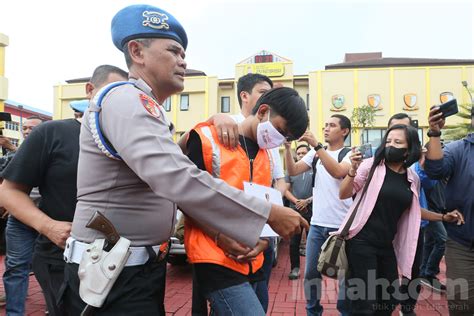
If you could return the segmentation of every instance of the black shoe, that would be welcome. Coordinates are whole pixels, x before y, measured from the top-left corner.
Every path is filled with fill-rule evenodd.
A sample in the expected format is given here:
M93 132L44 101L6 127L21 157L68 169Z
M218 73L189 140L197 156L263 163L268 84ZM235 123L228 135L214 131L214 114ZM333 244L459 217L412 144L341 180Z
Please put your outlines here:
M431 289L435 292L440 293L445 293L446 291L446 286L443 284L435 277L426 276L421 279L421 283L425 286Z

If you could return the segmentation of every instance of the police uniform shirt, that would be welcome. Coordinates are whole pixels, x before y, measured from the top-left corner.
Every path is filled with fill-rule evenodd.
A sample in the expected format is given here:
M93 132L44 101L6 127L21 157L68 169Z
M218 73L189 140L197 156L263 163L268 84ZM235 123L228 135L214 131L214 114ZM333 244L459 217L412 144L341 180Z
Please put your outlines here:
M185 156L173 141L163 110L155 111L144 105L152 98L151 88L142 80L130 79L135 85L126 84L113 89L103 99L100 120L103 133L114 147L123 160L114 160L102 153L93 139L89 118L94 113L86 111L81 132L80 143L81 147L78 170L78 202L72 228L72 236L81 241L90 242L103 236L97 231L84 227L96 210L100 210L115 226L120 235L131 240L133 246L154 245L159 244L167 240L173 232L176 207L177 203L196 221L213 228L247 245L255 245L269 214L271 206L268 202L253 198L200 170Z

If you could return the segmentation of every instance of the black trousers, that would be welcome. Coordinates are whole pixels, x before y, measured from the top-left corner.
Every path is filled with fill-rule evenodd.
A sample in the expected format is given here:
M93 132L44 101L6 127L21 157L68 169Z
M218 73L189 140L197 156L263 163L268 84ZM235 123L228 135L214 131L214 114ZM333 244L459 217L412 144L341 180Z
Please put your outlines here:
M412 268L412 278L410 279L403 277L402 279L402 283L400 287L400 293L406 296L408 298L400 301L401 307L401 311L405 314L412 313L415 309L418 297L421 291L420 268L423 256L424 234L424 228L420 228L420 229L414 262ZM411 289L415 289L414 293L410 288Z
M102 307L94 310L93 315L156 315L165 316L164 300L166 281L166 260L159 261L137 266L125 267L117 279ZM62 295L62 304L65 310L65 315L80 315L86 304L80 299L79 292L78 264L68 263L65 269L65 282Z
M346 251L349 263L350 275L347 281L347 298L351 303L351 316L364 315L391 315L396 306L398 301L394 293L398 293L399 284L396 258L393 247L376 247L368 242L360 239L351 239L346 242Z
M295 234L290 240L290 259L291 269L300 267L300 245L302 237L302 233L298 234ZM308 208L308 212L302 214L303 217L310 223L312 215L312 204L310 204L306 207ZM306 238L308 235L309 231L306 231ZM299 213L299 212L295 210L295 211Z
M32 262L32 268L36 278L43 292L45 299L47 309L50 316L60 316L64 315L64 311L57 305L60 289L64 279L64 269L65 263L61 261L54 261L46 259L40 255L34 254Z

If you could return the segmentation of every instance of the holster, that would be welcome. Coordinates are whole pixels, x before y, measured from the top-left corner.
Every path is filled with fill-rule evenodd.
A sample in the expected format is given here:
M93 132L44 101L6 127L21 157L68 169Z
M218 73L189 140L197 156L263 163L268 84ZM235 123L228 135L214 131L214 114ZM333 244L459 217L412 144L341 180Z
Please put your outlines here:
M114 283L123 269L131 253L129 249L131 241L125 238L121 237L110 251L104 251L105 239L96 239L84 252L79 267L78 274L80 281L79 293L82 300L89 305L99 308L102 306Z

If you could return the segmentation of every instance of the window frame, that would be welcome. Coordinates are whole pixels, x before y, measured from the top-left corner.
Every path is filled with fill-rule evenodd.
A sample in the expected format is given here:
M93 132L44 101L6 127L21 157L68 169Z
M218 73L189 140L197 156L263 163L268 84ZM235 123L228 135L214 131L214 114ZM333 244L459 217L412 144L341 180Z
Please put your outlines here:
M180 111L188 111L190 106L190 95L188 94L180 94ZM183 104L183 98L187 98L187 103L184 107Z
M221 96L221 107L220 112L223 113L230 113L230 96ZM222 101L226 100L228 101L227 106L228 106L227 111L224 111L224 102Z

